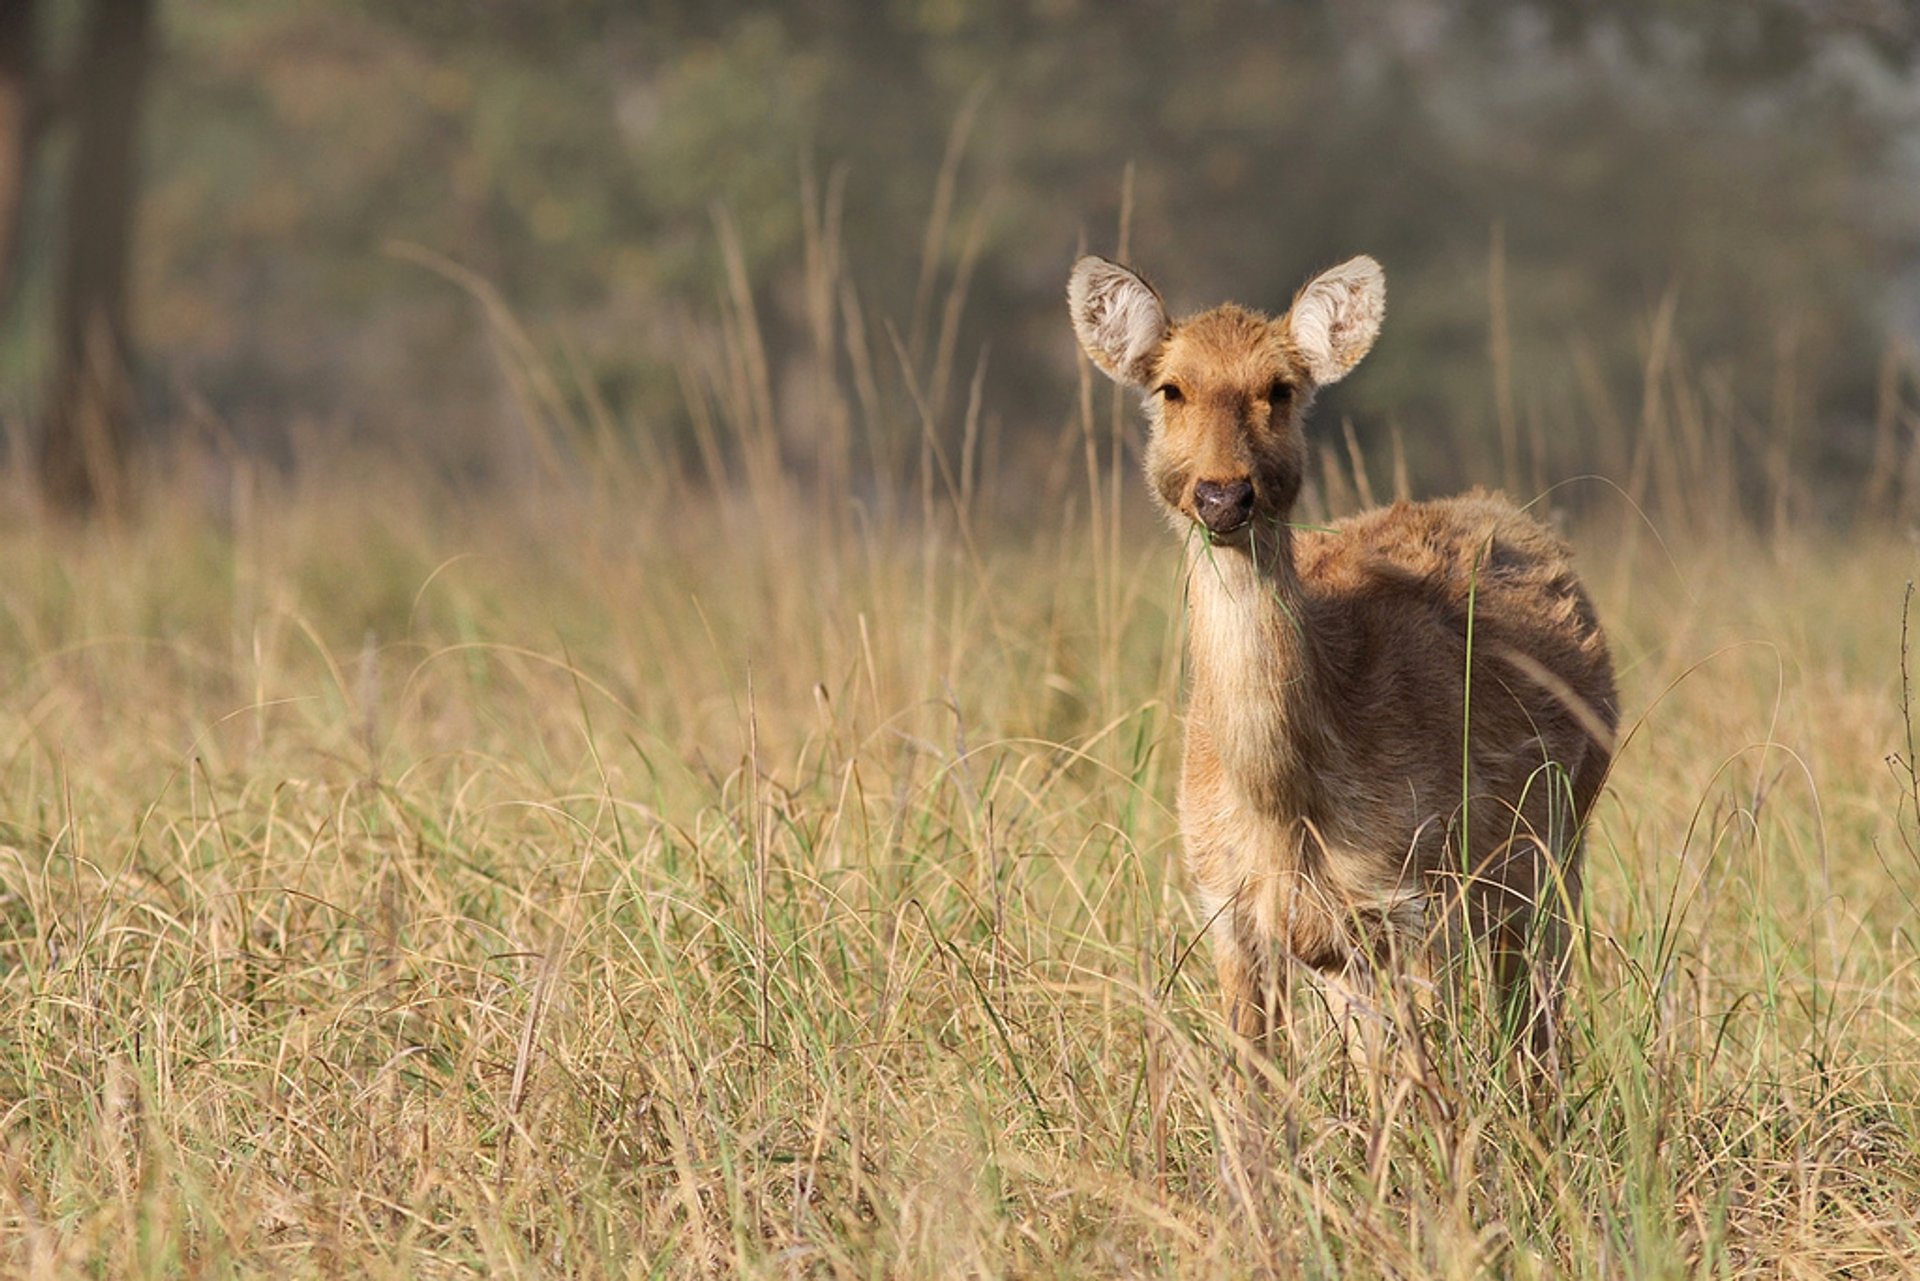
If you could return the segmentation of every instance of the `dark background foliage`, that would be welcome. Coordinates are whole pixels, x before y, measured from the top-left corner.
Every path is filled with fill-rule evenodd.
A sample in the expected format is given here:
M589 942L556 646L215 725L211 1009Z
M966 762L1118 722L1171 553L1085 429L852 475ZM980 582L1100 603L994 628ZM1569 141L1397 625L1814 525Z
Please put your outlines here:
M1920 22L1901 4L1395 0L1369 5L1031 0L806 0L786 5L594 0L330 0L159 0L141 136L129 328L144 433L202 430L281 459L356 438L389 441L479 475L497 469L517 412L475 300L406 245L476 273L622 426L691 449L686 367L713 331L734 242L765 337L784 453L803 468L816 408L809 399L807 219L821 220L883 379L934 366L948 300L964 295L933 417L954 433L973 371L1008 464L1048 449L1078 397L1060 287L1077 251L1116 252L1124 214L1133 259L1183 308L1230 297L1277 311L1310 270L1363 250L1387 265L1389 326L1371 365L1332 405L1369 447L1398 432L1421 490L1507 473L1548 480L1629 461L1591 456L1570 423L1635 410L1651 346L1666 342L1701 394L1763 433L1797 422L1795 464L1828 496L1852 492L1889 421L1911 432L1904 347L1920 335ZM0 409L21 441L46 418L60 247L74 220L59 201L84 76L61 79L83 41L83 5L41 5L33 58L45 114L0 326Z

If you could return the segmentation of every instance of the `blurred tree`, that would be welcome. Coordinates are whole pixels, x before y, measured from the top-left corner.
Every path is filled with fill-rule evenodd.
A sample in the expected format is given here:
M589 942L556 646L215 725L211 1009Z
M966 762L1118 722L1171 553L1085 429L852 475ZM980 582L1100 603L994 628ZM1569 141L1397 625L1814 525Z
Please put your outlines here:
M1313 268L1365 249L1387 264L1396 299L1387 341L1337 403L1370 454L1398 426L1418 483L1438 488L1486 474L1498 423L1505 469L1557 476L1616 466L1552 425L1602 413L1594 394L1639 395L1649 318L1676 294L1675 337L1701 385L1758 421L1774 415L1779 357L1805 369L1806 463L1842 474L1871 439L1888 312L1920 316L1920 26L1905 0L1630 0L1608 7L1563 0L1224 0L1206 5L1085 0L294 0L167 0L165 62L152 78L131 330L112 329L237 444L291 461L303 442L376 434L459 467L512 467L525 425L468 299L388 246L420 245L483 278L611 418L692 450L688 373L727 358L715 317L751 301L788 465L811 465L817 367L863 343L883 404L906 403L889 380L920 379L938 433L961 434L971 370L1010 468L1046 462L1071 404L1071 347L1059 320L1059 282L1078 247L1113 253L1123 202L1131 214L1129 252L1185 306L1229 296L1275 309ZM82 70L107 2L39 4L42 100L67 99L58 153L42 146L15 277L33 303L0 318L0 382L53 389L43 367L78 350L72 276L84 231L54 188L97 96L135 106L126 78ZM860 450L903 439L917 458L920 421L861 410ZM64 293L59 331L28 317ZM1489 370L1494 315L1511 353Z
M55 361L40 463L45 494L56 506L74 512L117 505L125 499L124 470L134 408L127 323L127 284L136 189L135 162L141 99L152 37L154 0L94 0L73 80L84 88L74 107L74 136L67 193L62 273L57 311Z
M0 0L0 311L4 309L10 297L16 271L35 126L34 77L36 64L35 21L37 0Z

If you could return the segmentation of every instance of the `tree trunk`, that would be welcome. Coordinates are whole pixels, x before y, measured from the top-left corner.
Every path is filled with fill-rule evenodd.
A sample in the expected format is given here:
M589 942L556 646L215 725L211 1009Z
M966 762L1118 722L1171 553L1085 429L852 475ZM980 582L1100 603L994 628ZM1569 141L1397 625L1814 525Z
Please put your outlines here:
M0 0L0 314L4 311L12 295L31 156L34 129L32 99L36 59L35 26L37 0Z
M153 31L153 0L94 0L77 63L74 143L64 223L65 236L55 337L55 363L41 463L44 492L55 506L74 512L121 507L126 497L125 468L133 411L127 317L127 281L136 187L136 146L143 84Z

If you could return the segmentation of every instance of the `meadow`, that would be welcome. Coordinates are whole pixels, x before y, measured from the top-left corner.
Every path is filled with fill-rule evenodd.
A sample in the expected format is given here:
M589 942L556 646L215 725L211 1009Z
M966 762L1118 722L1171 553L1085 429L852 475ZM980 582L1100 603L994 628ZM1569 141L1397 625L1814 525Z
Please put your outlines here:
M789 466L749 341L723 344L698 448L686 458L571 409L522 347L503 346L531 425L519 481L463 484L389 449L325 456L290 472L183 445L130 516L78 528L41 513L16 475L0 515L0 1264L12 1275L1726 1277L1899 1275L1920 1261L1920 973L1913 963L1920 864L1905 622L1915 548L1898 513L1835 529L1737 491L1722 463L1741 442L1660 378L1622 444L1626 475L1519 492L1558 509L1613 638L1628 733L1589 834L1587 914L1565 1025L1571 1063L1545 1110L1518 1102L1499 1065L1460 1048L1422 1091L1368 1092L1334 1051L1267 1066L1246 1092L1177 865L1180 557L1140 488L1131 411L1087 387L1050 467L1020 477L983 453L973 413L950 439L916 418L869 453L904 461L900 486L863 479L847 424L889 420L852 382L817 459ZM1389 461L1326 449L1313 500L1333 514L1397 487Z

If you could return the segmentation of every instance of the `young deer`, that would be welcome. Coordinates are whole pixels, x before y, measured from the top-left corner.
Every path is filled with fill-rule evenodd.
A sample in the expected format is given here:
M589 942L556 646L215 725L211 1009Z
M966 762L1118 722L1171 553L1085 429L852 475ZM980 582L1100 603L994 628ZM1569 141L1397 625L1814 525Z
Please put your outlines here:
M1351 1017L1368 1018L1365 996L1385 969L1413 960L1456 974L1468 933L1486 945L1503 1006L1537 1054L1549 1047L1569 915L1580 897L1581 827L1609 768L1617 712L1609 653L1594 611L1558 537L1497 493L1376 509L1318 530L1288 523L1305 473L1303 421L1316 390L1341 379L1372 347L1384 314L1384 274L1372 258L1357 257L1312 279L1278 320L1228 304L1173 322L1147 281L1115 262L1088 256L1075 265L1067 291L1076 337L1094 364L1119 383L1142 389L1151 432L1145 465L1154 498L1186 542L1190 693L1179 810L1187 866L1207 916L1230 1025L1260 1040L1280 1016L1287 975L1298 967L1320 974Z

